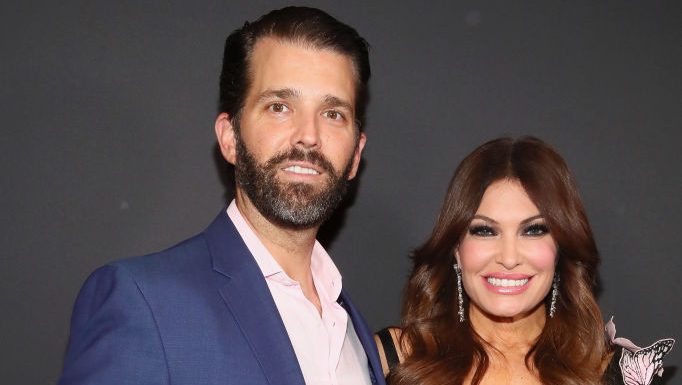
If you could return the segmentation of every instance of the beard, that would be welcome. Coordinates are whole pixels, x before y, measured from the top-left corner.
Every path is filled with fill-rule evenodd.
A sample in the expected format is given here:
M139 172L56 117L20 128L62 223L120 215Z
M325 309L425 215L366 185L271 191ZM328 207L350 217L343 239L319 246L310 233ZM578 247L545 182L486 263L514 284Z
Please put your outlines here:
M348 185L348 180L352 167L352 155L341 173L337 172L329 160L318 151L306 151L296 147L276 154L261 165L246 147L236 128L235 133L236 149L235 180L261 214L271 221L287 228L302 229L318 226L328 219L344 198ZM302 182L283 182L277 179L277 172L284 161L304 161L315 165L326 173L327 177L325 182L321 188L311 184Z

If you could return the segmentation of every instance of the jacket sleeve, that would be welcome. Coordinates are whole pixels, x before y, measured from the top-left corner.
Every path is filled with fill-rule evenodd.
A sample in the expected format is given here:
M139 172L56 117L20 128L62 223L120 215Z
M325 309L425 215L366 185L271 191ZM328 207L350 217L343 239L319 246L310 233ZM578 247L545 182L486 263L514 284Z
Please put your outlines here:
M136 384L157 385L169 383L169 375L163 346L153 314L140 288L126 268L119 265L109 265L96 270L83 285L75 303L71 323L71 331L62 374L58 385L83 385L87 384L110 385L121 385Z

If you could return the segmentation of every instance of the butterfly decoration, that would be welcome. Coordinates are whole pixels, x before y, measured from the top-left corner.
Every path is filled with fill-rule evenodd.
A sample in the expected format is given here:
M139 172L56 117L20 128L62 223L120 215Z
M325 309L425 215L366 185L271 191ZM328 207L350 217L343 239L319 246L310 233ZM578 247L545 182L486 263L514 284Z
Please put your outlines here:
M675 342L675 339L662 339L647 347L641 348L628 339L621 337L615 337L616 331L615 324L612 316L605 328L611 343L622 347L622 352L619 364L625 385L650 385L655 375L662 376L663 372L663 364L662 359L672 348Z

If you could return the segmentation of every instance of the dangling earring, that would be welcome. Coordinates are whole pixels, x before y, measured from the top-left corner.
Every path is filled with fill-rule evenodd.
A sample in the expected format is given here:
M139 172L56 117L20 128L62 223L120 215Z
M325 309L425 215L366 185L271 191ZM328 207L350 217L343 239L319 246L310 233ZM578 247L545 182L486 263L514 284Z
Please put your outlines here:
M549 318L553 318L556 312L556 303L559 292L558 288L558 284L560 280L558 272L555 272L552 285L551 302L550 301Z
M456 273L457 281L458 303L458 314L460 323L464 322L465 318L464 314L463 295L462 284L461 269L457 263L453 263L453 267Z

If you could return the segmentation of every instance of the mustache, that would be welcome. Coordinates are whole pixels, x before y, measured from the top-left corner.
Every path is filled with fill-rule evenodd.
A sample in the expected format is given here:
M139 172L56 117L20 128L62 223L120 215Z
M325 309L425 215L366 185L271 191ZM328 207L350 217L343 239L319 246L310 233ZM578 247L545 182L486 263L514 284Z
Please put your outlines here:
M268 160L264 166L269 169L277 166L277 165L286 161L304 161L310 163L319 167L333 177L336 177L336 172L332 164L323 154L316 150L307 151L294 147L289 150L277 154Z

